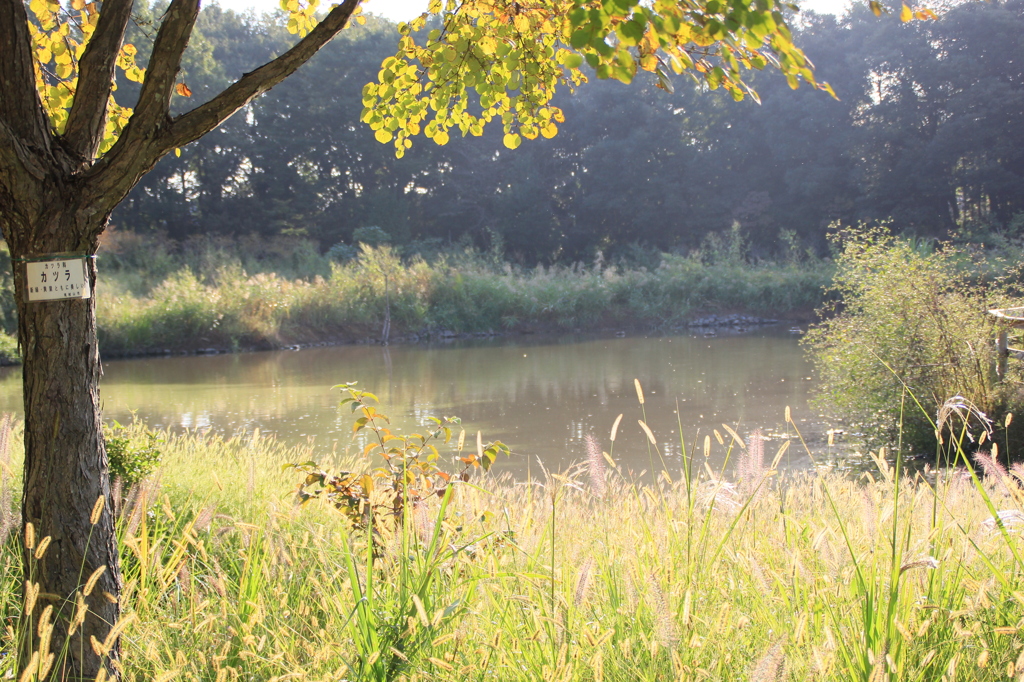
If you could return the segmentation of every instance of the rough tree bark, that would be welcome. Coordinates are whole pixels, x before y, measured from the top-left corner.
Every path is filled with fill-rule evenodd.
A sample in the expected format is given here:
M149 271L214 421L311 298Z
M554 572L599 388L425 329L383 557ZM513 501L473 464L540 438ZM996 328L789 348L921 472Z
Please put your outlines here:
M67 645L68 656L59 663L58 678L96 677L99 662L92 651L91 637L102 643L120 614L118 599L121 582L109 489L106 454L101 436L98 385L100 363L96 339L95 298L28 303L24 298L24 267L16 267L20 343L24 365L25 441L26 451L22 513L24 522L33 524L37 543L47 536L52 541L41 557L35 562L32 548L25 549L25 567L35 563L29 578L38 583L40 594L32 613L25 613L26 622L37 622L46 606L54 606L52 647L64 644L84 580L99 568L106 567L90 594L82 597L88 605L87 616ZM9 241L14 262L31 255L66 252L93 253L100 225L96 219L76 224L74 208L56 202L48 217L56 226L66 226L49 238ZM99 497L104 498L104 506L95 527L89 521ZM30 637L21 654L27 662L39 643ZM95 267L89 258L88 277L95 285ZM118 646L111 649L110 661L119 659Z
M38 561L32 549L23 550L26 575L39 593L32 608L23 613L21 666L27 665L38 646L37 625L49 606L54 625L48 650L57 654L49 679L94 679L103 667L111 677L119 677L120 647L115 632L105 657L97 655L91 642L104 643L120 616L119 598L121 582L99 405L100 360L95 329L96 270L93 258L86 259L93 297L86 299L27 302L24 262L45 255L95 255L97 242L114 208L163 155L204 135L252 100L294 72L344 27L359 1L345 0L287 53L241 78L213 100L173 119L168 108L182 58L199 11L199 0L171 0L158 32L135 112L118 141L105 156L98 157L115 63L132 7L132 0L104 0L99 24L80 61L76 97L62 135L52 130L35 86L27 13L22 0L0 0L0 227L11 251L17 300L19 340L23 356L26 452L22 522L32 525L37 543L49 536L49 545ZM88 606L86 619L69 635L80 595ZM99 568L106 567L90 595L81 595L86 579ZM106 500L96 524L90 522L98 497Z

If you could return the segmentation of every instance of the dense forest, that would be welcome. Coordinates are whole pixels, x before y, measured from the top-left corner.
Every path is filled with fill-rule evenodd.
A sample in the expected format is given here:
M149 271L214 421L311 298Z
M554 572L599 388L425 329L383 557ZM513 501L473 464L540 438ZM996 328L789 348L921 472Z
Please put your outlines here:
M444 147L422 140L400 160L359 121L362 89L395 44L396 26L378 18L346 31L295 76L236 115L220 129L162 161L113 215L116 228L186 240L198 235L303 235L340 258L354 253L353 242L389 240L406 253L430 253L459 243L497 251L522 264L589 261L597 256L639 259L662 250L688 254L738 228L754 257L775 257L809 249L824 252L829 224L891 219L894 230L917 237L972 238L981 233L1024 231L1024 22L1024 1L955 4L933 21L900 22L897 11L877 19L864 4L842 18L810 13L800 18L797 39L839 98L806 88L792 93L783 77L766 72L753 79L762 102L735 102L723 92L703 92L681 77L671 93L650 83L595 82L560 100L567 119L555 139L537 139L510 153L493 130L480 139L454 139ZM290 44L281 17L236 14L213 6L205 9L183 73L194 105ZM142 55L151 33L144 15L131 30Z

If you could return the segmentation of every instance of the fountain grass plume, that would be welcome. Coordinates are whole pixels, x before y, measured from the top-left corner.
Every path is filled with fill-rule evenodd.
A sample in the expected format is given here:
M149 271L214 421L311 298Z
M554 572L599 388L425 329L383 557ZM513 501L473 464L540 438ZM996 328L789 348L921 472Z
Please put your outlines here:
M738 459L736 475L737 486L744 496L758 496L763 487L766 472L764 458L763 438L760 429L755 429L748 439L747 447Z
M674 610L670 606L669 601L657 580L651 578L649 585L655 624L654 631L655 639L659 645L668 649L672 649L679 644L679 633ZM688 620L690 603L685 603L682 620ZM691 603L692 593L688 591L686 601Z
M573 602L577 609L585 603L590 587L594 562L593 557L588 556L581 566L577 576L576 585Z
M1016 462L1011 465L1010 470L1011 475L1016 479L1018 485L1024 486L1024 463Z
M779 640L769 647L753 667L749 678L751 682L775 682L780 679L780 674L783 668L784 661L783 642Z
M599 498L603 497L606 491L606 469L604 456L596 437L590 434L583 437L587 458L588 473L590 488L594 495Z
M14 470L10 453L13 418L10 414L4 414L0 419L0 545L2 545L13 531L21 526L21 514L13 507L13 490Z
M976 463L980 466L984 474L985 479L992 479L1000 485L1007 492L1011 492L1008 483L1012 481L1007 470L997 459L997 450L995 444L993 444L993 449L988 451L978 451L974 453L973 458Z

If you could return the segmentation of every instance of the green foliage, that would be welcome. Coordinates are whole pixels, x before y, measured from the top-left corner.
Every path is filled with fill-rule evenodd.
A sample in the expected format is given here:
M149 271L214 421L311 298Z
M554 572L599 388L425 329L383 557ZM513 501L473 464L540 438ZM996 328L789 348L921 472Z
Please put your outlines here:
M706 263L712 265L742 265L748 261L748 244L742 227L739 221L734 221L729 230L720 232L709 232L702 242L700 254ZM785 241L788 251L792 252L792 245L795 235Z
M16 304L14 296L14 286L13 269L10 256L10 252L6 242L0 242L0 355L6 358L17 358L16 340L12 349L9 339L17 335L17 321Z
M553 138L566 117L552 101L558 91L585 83L590 73L629 84L640 70L656 74L660 87L673 90L668 72L685 73L711 90L724 89L735 101L756 94L744 80L744 71L772 67L784 74L790 87L796 89L802 80L830 93L828 84L816 84L811 64L793 42L785 15L771 4L753 4L736 0L702 0L685 4L665 0L651 4L628 0L567 4L546 0L529 5L498 5L470 0L457 5L434 0L426 13L409 23L400 24L398 50L383 61L376 81L364 86L362 121L371 127L378 142L393 143L400 159L420 132L440 146L447 144L452 132L481 137L488 123L501 121L504 147L516 150L525 139Z
M351 245L340 242L328 248L325 256L333 262L344 263L354 259L358 256L358 249Z
M478 435L476 452L464 452L465 430L459 432L454 455L462 470L455 472L444 471L436 443L450 444L453 427L460 423L457 417L432 418L428 434L395 435L388 429L389 419L372 405L378 401L372 393L358 389L354 382L338 385L345 395L340 405L357 415L352 434L369 433L368 441L362 452L362 458L379 457L383 465L362 472L342 471L332 475L311 461L283 466L305 474L296 494L301 506L318 499L341 511L355 529L366 532L352 534L345 542L345 559L354 610L348 624L357 656L348 665L357 679L391 681L455 622L466 613L467 585L454 583L445 567L458 560L467 547L452 544L452 534L445 528L455 486L469 480L472 468L488 470L500 454L510 455L509 449L499 441L483 445ZM390 581L380 582L376 562L397 545L402 558ZM423 517L430 498L442 499L431 529L424 527Z
M842 249L832 287L838 302L822 311L826 319L809 332L804 341L820 376L819 404L867 428L873 437L895 445L900 436L910 453L925 454L934 452L936 414L946 400L957 396L998 422L1014 405L1021 378L1019 367L1004 381L995 380L996 319L985 312L992 307L1008 307L1012 299L1004 285L977 280L973 273L983 268L952 247L922 249L916 242L893 238L884 228L861 228L840 233Z
M10 335L0 331L0 364L15 364L20 362L20 351L17 340L16 335Z
M115 421L111 424L104 424L104 438L108 460L110 476L112 480L120 479L126 490L139 483L152 474L159 464L162 454L159 447L163 440L159 433L148 429L138 423L125 427Z
M375 247L390 243L391 237L388 233L378 226L368 226L355 229L352 234L353 244L365 244Z
M363 459L379 456L383 465L362 472L342 471L332 475L313 461L284 465L284 469L294 469L306 474L296 493L299 504L305 504L315 499L322 499L347 515L357 527L377 529L373 520L387 519L400 527L407 509L421 505L431 496L444 497L450 485L458 481L468 482L472 468L488 471L500 454L509 455L509 448L499 441L483 444L478 437L477 452L464 452L466 430L461 430L457 438L455 459L463 465L459 472L447 472L439 465L440 454L435 443L450 444L453 427L462 423L457 417L429 418L431 425L427 434L396 435L389 430L390 419L372 405L378 401L374 394L357 388L355 382L336 385L346 395L339 404L358 416L353 425L353 435L366 431L371 434L362 452Z
M659 253L660 265L651 269L623 269L601 265L523 269L493 266L492 258L473 251L455 256L439 256L431 265L416 257L404 263L391 246L376 248L363 245L355 259L330 265L329 275L289 279L272 272L247 273L227 251L211 260L230 263L204 277L187 267L161 281L142 270L106 278L107 294L97 301L100 349L107 354L151 349L269 347L333 338L354 340L377 336L389 311L393 334L418 334L438 329L469 333L529 328L556 331L611 325L623 328L660 327L682 324L690 315L713 311L771 314L811 310L821 304L822 288L831 276L831 265L819 260L783 264L728 262L707 265L699 259ZM137 282L149 280L160 284L145 292L130 292Z

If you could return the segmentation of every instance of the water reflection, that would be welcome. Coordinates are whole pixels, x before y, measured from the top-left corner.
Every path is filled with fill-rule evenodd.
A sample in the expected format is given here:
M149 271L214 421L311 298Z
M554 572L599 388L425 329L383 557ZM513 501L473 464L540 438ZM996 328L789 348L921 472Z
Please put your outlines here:
M609 430L618 413L625 413L614 450L615 458L637 469L648 467L649 453L637 420L643 417L632 382L639 378L646 395L646 419L670 468L680 463L680 424L686 445L703 453L703 439L726 422L744 436L756 427L770 433L785 434L784 409L788 405L813 449L823 450L828 425L809 410L806 403L813 378L794 337L781 330L767 330L746 335L709 338L687 336L522 338L463 341L441 346L346 346L283 352L105 362L101 393L105 418L130 420L132 409L151 426L175 428L212 428L227 434L258 427L286 442L305 442L309 437L326 449L351 443L351 415L337 407L338 393L329 387L348 380L376 393L398 429L420 429L428 416L458 415L471 435L482 430L485 439L500 439L512 447L516 458L501 466L522 471L540 461L554 469L584 457L582 438L593 432L607 449ZM0 410L20 411L20 369L0 374ZM802 451L795 447L789 457L793 466L806 464ZM712 435L716 464L725 454Z

